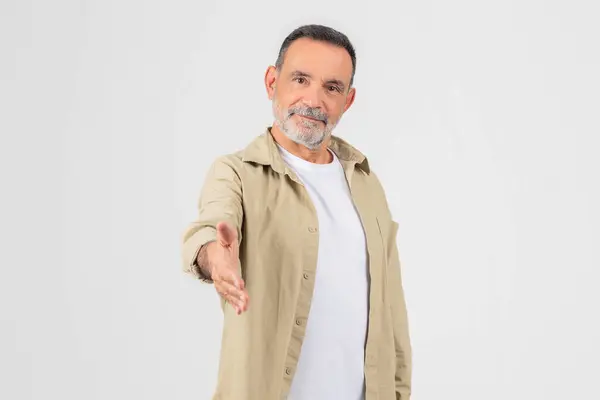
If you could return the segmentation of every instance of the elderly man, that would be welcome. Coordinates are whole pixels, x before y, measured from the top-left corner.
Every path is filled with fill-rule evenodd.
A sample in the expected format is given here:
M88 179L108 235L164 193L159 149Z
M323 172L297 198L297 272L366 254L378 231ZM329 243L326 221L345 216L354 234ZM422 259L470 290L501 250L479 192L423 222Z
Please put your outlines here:
M183 269L203 282L213 283L222 300L224 323L218 381L213 400L408 400L411 392L411 348L396 238L398 224L392 219L383 189L364 155L331 132L356 98L353 82L356 66L355 50L347 37L334 29L319 25L306 25L295 30L283 41L276 64L268 68L264 78L267 94L273 105L274 123L243 150L217 158L207 174L200 198L198 218L186 230L183 237Z

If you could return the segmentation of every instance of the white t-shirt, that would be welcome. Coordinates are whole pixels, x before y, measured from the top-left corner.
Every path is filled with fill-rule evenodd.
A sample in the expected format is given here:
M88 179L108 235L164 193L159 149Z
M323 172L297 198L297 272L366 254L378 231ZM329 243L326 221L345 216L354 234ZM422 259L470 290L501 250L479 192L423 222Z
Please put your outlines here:
M333 162L328 164L315 164L300 158L279 147L283 159L303 183L316 209L319 226L319 245L314 292L301 351L288 400L364 400L364 358L368 319L369 280L365 235L359 216L354 206L342 166L333 151Z

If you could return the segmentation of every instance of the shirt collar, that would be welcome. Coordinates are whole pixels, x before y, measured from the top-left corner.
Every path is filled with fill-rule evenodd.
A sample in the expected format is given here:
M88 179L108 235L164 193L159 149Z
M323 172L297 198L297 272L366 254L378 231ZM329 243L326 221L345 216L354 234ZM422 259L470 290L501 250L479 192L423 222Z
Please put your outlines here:
M285 170L284 162L280 154L275 141L271 133L271 127L268 127L263 134L254 139L243 151L242 156L242 161L257 163L263 165L269 165L276 171L283 174ZM332 135L330 140L329 147L341 161L347 162L356 165L369 175L370 169L368 159L359 151L354 147L339 137Z

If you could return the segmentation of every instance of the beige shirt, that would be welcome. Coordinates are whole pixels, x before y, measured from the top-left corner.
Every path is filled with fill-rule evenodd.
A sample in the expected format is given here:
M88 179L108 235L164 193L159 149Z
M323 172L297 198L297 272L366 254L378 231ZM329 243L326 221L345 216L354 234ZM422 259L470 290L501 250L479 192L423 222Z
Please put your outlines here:
M316 212L306 190L294 172L283 161L268 128L242 151L217 158L207 174L200 198L198 218L188 226L183 236L183 269L203 282L210 283L195 263L200 246L216 239L216 223L226 221L237 227L240 243L240 273L245 282L251 305L245 313L237 315L234 309L223 301L224 322L218 380L213 400L281 400L287 398L300 353L311 303L317 259L319 227ZM411 390L412 354L396 239L398 224L392 219L383 188L363 154L335 135L329 146L341 162L366 235L370 280L368 333L365 349L365 372L366 400L409 400Z

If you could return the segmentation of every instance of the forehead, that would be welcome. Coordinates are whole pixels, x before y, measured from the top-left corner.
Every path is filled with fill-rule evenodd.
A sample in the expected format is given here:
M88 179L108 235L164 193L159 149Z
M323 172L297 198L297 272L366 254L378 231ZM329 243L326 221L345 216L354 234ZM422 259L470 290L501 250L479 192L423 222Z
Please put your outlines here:
M307 38L300 38L292 43L286 52L283 63L282 72L287 73L294 71L301 71L309 74L319 79L337 79L349 83L352 73L352 61L350 56L344 48L336 46L326 42L317 41Z

